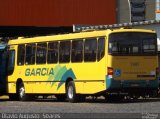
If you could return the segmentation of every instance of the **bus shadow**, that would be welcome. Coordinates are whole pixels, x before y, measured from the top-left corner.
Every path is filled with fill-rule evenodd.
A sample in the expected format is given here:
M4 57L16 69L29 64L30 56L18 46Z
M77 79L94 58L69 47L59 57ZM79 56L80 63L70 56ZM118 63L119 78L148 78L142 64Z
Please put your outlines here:
M9 99L0 99L0 103L1 102L9 101Z
M100 103L113 104L119 104L124 103L122 104L127 103L142 103L155 102L160 102L160 98L149 98L145 99L130 99L116 100L117 101L111 100L110 101L103 99L95 99L97 100L88 99L84 102L86 103Z
M114 104L129 103L141 103L156 102L160 102L160 98L148 98L146 99L125 99L116 101L110 100L110 101L103 99L85 99L87 100L80 102L76 102L79 103L99 103L106 104L104 103L109 104ZM33 101L36 102L51 102L55 103L53 102L60 103L64 103L64 102L68 103L68 101L67 100L61 101L60 101L55 98L51 99L37 99Z
M86 99L86 100L82 102L77 102L80 103L99 103L106 104L104 103L109 104L114 104L129 103L141 103L156 102L160 102L160 98L149 98L145 99L127 99L112 101L114 100L107 101L109 100L101 99ZM61 101L60 101L55 98L51 98L53 99L37 99L30 101L24 101L27 102L51 102L55 103L53 102L58 103L66 103L64 102L68 103L68 102L67 100ZM6 102L13 101L14 103L14 100L4 99L0 99L0 102ZM17 102L16 100L15 102Z

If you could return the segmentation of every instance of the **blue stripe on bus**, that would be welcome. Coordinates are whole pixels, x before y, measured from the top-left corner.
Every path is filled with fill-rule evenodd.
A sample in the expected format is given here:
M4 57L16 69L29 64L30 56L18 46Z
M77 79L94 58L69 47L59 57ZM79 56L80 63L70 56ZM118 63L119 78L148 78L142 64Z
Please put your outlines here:
M158 88L159 83L158 85L158 79L156 80L114 80L114 79L107 76L106 77L106 86L107 90L110 89L116 89L120 88L118 89L123 88L132 88L132 85L134 88L134 84L136 87L136 85L141 88Z

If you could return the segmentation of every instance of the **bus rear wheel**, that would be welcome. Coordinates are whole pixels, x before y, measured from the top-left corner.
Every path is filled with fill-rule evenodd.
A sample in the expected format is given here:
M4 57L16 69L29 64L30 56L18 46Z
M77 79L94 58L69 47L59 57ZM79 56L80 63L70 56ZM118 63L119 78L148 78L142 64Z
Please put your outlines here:
M71 81L67 84L66 93L68 101L74 103L78 101L78 95L76 95L76 91L74 82L72 81Z

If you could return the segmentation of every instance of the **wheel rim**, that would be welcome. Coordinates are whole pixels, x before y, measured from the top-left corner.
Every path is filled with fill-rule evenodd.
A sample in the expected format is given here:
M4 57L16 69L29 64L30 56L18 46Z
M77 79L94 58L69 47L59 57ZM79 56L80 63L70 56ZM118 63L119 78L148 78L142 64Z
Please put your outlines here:
M19 94L21 99L24 95L25 91L24 87L22 87L19 89Z
M69 99L72 99L73 97L73 87L71 86L69 86L68 91L68 95Z

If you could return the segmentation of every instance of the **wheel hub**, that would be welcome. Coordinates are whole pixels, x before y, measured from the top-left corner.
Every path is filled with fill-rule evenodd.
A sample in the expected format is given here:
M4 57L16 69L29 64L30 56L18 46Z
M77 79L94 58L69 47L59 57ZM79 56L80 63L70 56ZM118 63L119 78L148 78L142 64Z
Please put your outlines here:
M71 86L69 86L68 91L68 96L71 100L73 97L73 87Z
M20 90L20 94L19 92L21 99L23 97L25 92L24 87L21 87Z

